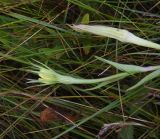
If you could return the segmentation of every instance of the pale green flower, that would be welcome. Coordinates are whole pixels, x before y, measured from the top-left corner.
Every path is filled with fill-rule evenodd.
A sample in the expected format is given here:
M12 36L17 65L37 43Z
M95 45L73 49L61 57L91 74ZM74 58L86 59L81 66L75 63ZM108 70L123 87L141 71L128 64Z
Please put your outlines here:
M136 36L130 32L126 30L122 29L115 28L106 26L98 25L85 25L79 24L81 25L77 25L69 26L72 28L77 31L82 32L86 32L101 36L112 38L116 39L122 42L128 43L132 43L138 45L150 48L160 49L160 45L158 44L147 40Z
M58 79L57 81L57 74L55 72L48 69L42 67L42 69L41 67L38 73L38 74L40 78L38 79L41 83L48 84L52 84L57 83Z

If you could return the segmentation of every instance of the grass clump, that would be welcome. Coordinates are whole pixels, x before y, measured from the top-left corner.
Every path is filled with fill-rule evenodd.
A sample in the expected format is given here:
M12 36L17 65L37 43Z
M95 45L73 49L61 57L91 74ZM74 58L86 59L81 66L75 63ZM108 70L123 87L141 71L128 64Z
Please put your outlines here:
M25 0L21 1L1 0L0 5L0 98L0 138L24 139L31 138L37 139L74 138L83 138L87 139L102 138L119 138L123 139L142 138L151 138L155 139L160 136L159 129L160 116L159 105L159 101L160 97L159 92L159 50L153 48L149 42L160 44L159 34L159 23L160 15L159 2L155 0L132 0L126 1L76 0L44 0ZM125 29L139 37L147 40L147 47L142 47L135 41L130 43L126 43L111 38L105 37L95 33L92 34L75 31L69 26L87 24L92 26L99 25L104 27L108 26L112 28ZM35 64L33 59L40 62ZM29 84L27 79L32 79ZM28 69L32 69L31 73Z

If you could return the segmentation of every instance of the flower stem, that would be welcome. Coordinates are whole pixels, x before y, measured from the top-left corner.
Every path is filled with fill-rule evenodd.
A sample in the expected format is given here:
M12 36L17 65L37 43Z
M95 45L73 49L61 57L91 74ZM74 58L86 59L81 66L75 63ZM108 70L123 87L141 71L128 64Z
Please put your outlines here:
M107 77L96 79L79 79L68 76L62 77L62 81L60 81L66 84L91 84L103 82L107 81L111 82L117 80L115 79L119 80L124 78L130 75L131 74L125 73L121 73Z

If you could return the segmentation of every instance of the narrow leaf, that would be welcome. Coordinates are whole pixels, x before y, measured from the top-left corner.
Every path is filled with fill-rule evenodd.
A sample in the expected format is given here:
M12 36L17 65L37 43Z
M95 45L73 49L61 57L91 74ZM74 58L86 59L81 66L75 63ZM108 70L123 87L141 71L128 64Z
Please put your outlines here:
M84 15L81 22L83 24L88 24L89 22L89 14L88 13Z
M111 65L120 70L123 71L127 72L131 74L145 72L151 71L155 70L160 69L160 66L153 66L143 67L134 65L122 64L121 64L107 60L97 56L95 56L97 59L101 61Z
M23 15L16 13L11 13L13 12L7 14L10 16L21 20L32 22L43 26L55 29L60 31L67 32L66 30L53 25L44 21L38 20L34 18L33 18Z
M128 125L130 126L127 126L121 129L120 134L121 139L133 139L134 135L134 130L133 125Z
M138 82L138 83L131 87L126 91L129 91L135 89L140 86L146 83L159 76L160 76L160 70L157 70L153 72L146 76Z

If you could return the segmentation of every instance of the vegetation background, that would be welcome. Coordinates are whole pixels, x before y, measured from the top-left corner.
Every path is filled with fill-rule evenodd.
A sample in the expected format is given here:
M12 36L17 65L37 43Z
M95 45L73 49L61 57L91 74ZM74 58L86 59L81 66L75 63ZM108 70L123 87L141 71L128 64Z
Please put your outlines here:
M106 64L96 60L94 56L97 56L120 63L130 64L142 66L155 65L159 65L160 57L159 50L151 49L129 44L125 44L115 40L94 35L89 34L77 33L67 26L67 24L79 24L84 23L105 25L120 28L126 29L140 37L147 39L160 44L160 0L0 0L0 138L9 139L54 139L58 138L71 139L92 139L96 138L103 139L160 139L160 80L158 77L135 90L129 92L125 91L147 75L145 73L137 74L95 90L84 90L95 86L89 85L71 85L37 86L26 83L28 78L35 79L39 77L25 71L26 68L31 68L30 63L34 59L47 65L52 68L70 75L86 78L97 78L104 77L118 73L118 70Z

